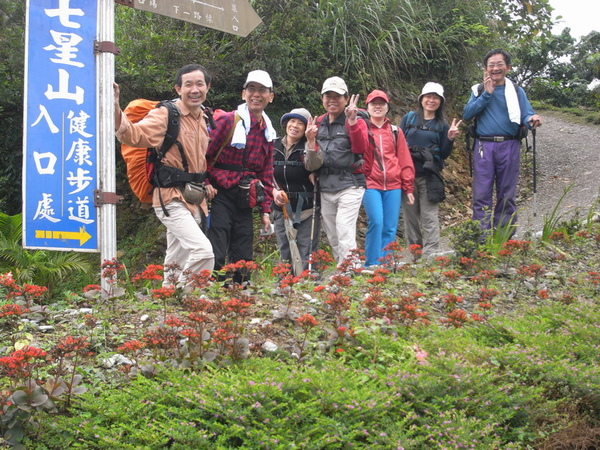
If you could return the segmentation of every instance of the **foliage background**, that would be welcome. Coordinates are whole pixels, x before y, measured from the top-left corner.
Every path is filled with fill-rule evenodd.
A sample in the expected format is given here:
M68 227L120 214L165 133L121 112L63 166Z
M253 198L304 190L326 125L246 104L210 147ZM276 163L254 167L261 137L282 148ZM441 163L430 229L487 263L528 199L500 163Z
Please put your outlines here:
M116 4L115 40L122 53L116 59L116 80L121 86L123 107L134 98L166 99L174 96L173 78L178 67L191 62L201 62L213 74L213 81L207 104L213 108L232 109L240 102L241 87L248 71L259 68L267 70L274 80L276 99L267 111L276 124L282 114L295 107L305 106L315 115L323 112L318 91L325 78L336 75L344 77L352 92L360 93L363 99L370 90L377 88L389 91L395 121L413 107L423 84L428 81L438 81L445 85L449 116L459 116L468 97L469 86L481 78L481 58L490 48L503 47L514 53L514 76L537 99L564 106L597 106L598 96L591 95L585 86L599 74L600 33L592 33L577 44L566 30L561 36L551 36L551 8L547 0L504 0L492 3L481 0L255 0L250 2L264 22L244 38ZM0 0L0 21L3 31L0 37L0 153L3 163L0 169L0 211L12 215L21 211L21 158L25 1ZM163 250L154 245L162 229L149 210L143 208L130 192L121 158L117 154L117 192L126 197L118 212L119 249L134 247L131 257L143 264L153 261ZM150 224L154 235L137 238L128 233L143 223ZM467 171L449 182L468 184ZM573 65L560 58L572 54ZM458 159L458 166L466 166L466 161Z

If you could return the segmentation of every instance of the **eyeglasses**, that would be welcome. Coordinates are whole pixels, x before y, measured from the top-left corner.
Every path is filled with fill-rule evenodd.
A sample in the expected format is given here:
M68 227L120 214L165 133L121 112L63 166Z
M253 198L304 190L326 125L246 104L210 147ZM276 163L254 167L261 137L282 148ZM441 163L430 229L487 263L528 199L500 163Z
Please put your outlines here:
M501 68L505 66L505 63L503 62L502 62L494 64L494 63L487 64L487 68L492 69L496 67L499 68Z
M258 93L262 95L266 94L270 92L270 89L266 87L261 87L249 86L245 88L250 94Z

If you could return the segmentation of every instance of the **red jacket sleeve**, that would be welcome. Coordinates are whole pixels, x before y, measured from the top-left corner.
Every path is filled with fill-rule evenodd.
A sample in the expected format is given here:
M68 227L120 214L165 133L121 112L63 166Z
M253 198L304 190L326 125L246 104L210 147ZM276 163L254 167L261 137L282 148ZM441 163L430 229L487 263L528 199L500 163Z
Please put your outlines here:
M407 193L414 193L414 187L415 171L413 161L403 132L399 127L398 129L396 147L396 153L401 169L401 178L402 190Z
M359 118L354 126L349 126L346 120L346 125L351 143L352 153L359 154L364 154L369 147L369 143L368 130L367 123L363 120Z

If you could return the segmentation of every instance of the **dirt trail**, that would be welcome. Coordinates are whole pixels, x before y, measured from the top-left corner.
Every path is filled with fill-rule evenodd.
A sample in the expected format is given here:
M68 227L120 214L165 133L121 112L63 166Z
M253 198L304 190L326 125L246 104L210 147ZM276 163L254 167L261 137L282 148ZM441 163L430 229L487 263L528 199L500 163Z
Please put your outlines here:
M572 186L560 204L556 215L561 217L561 221L570 218L579 213L581 220L585 219L591 206L600 194L600 126L588 124L571 123L566 116L557 112L539 111L544 125L536 131L537 195L533 195L532 171L528 169L521 172L519 185L518 212L518 230L515 238L523 238L530 233L535 236L543 231L544 219L550 217L566 188ZM441 251L452 251L449 233L442 233ZM453 226L459 222L455 216L450 222ZM531 146L533 137L530 132L528 140ZM531 159L531 155L522 153L522 157ZM471 195L464 201L471 202ZM522 152L526 152L523 145ZM600 211L598 206L595 211Z
M566 120L558 113L546 111L540 113L544 122L543 126L537 130L537 195L532 196L519 204L520 210L519 217L520 235L528 229L535 233L542 230L545 216L549 218L567 187L572 186L559 206L558 214L565 218L570 218L578 212L583 220L587 215L590 208L600 192L600 126L573 123Z

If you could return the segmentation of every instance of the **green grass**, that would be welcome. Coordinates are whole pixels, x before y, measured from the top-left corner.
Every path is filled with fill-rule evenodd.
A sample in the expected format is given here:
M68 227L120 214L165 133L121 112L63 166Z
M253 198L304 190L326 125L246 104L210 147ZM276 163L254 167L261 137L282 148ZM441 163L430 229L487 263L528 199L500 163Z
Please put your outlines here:
M539 112L546 111L550 111L558 113L566 120L572 121L578 123L597 125L600 125L600 112L596 109L591 109L579 107L577 108L560 108L544 103L532 101L532 106Z
M213 449L461 448L494 449L550 448L560 441L567 448L598 448L600 444L600 365L597 357L600 334L600 223L560 225L547 242L510 241L482 247L470 221L453 231L466 254L419 263L409 262L390 271L329 279L331 267L320 280L292 282L292 292L276 295L284 279L261 271L250 291L224 290L218 281L194 294L170 293L165 300L153 297L150 280L143 287L116 274L117 285L128 285L112 300L88 293L55 303L39 323L52 323L55 329L43 335L13 316L0 317L0 340L41 346L52 354L52 344L66 335L87 336L92 353L77 367L88 392L72 398L70 406L55 400L60 415L32 410L31 419L23 424L26 448ZM19 387L0 364L0 401L7 406L8 394ZM104 368L104 359L119 352L134 360L133 365ZM57 368L51 355L41 363L37 379L42 381ZM197 337L184 340L193 325L190 312L204 314ZM94 307L89 317L68 312L79 305ZM140 339L143 348L128 353L119 346ZM298 319L309 313L316 321L304 327ZM11 289L4 284L5 302L21 300L7 296ZM264 342L276 342L277 350L265 350ZM11 423L0 422L3 433L11 429Z

